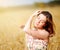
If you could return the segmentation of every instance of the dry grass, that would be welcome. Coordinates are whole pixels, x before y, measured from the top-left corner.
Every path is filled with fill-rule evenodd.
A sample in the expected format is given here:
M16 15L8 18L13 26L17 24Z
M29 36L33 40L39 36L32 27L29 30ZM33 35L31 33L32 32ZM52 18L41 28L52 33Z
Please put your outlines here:
M55 29L56 35L54 37L50 38L50 42L48 48L50 50L59 50L60 48L60 22L59 24L60 18L60 6L55 6L57 7L52 7L38 8L10 8L0 9L0 50L24 50L25 45L25 41L24 36L25 38L24 34L25 35L23 31L22 30L21 28L20 30L20 26L23 24L25 24L30 15L35 11L39 9L43 10L47 10L51 12L53 14L53 18L56 26L56 31Z

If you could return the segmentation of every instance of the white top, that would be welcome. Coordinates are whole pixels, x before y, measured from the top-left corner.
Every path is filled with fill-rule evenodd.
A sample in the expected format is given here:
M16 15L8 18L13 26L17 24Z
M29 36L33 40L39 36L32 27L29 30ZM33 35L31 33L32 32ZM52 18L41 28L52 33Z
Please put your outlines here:
M31 50L32 47L33 49L34 50L37 48L40 48L42 50L44 50L42 49L46 50L47 46L47 42L43 41L45 40L37 39L33 38L31 35L27 34L26 35L26 44L29 49L30 47L30 50Z

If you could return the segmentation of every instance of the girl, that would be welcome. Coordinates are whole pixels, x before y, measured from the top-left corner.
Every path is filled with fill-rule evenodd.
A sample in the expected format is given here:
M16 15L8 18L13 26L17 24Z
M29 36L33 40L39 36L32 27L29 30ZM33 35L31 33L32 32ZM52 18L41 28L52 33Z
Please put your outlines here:
M25 25L24 29L23 29L26 33L26 44L28 49L25 50L47 50L47 46L49 41L49 37L53 36L55 32L54 33L53 24L52 15L47 11L36 11L33 15L32 13L32 17L31 15L30 17ZM32 26L32 22L34 20L33 24L34 26L32 30L31 24ZM36 17L35 21L34 18L34 17Z

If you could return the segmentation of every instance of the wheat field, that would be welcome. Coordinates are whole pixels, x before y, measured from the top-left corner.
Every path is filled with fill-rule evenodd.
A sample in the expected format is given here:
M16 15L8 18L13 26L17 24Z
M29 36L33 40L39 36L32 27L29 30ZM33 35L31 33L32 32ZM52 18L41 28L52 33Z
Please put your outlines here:
M50 11L53 16L53 20L55 24L56 28L55 32L56 32L55 36L51 38L50 39L49 45L48 46L48 50L60 50L60 6L56 6L52 7L38 7L26 8L22 8L18 7L17 9L17 7L11 8L0 8L0 50L24 50L25 48L25 34L21 28L20 30L20 26L25 24L31 14L35 12L37 10L46 10Z

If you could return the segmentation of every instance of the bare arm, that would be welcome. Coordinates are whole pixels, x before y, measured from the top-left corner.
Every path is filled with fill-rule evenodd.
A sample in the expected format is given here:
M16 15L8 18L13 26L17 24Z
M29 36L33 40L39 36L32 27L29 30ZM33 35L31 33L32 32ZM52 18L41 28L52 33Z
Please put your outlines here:
M37 11L33 14L32 14L25 25L24 29L22 30L26 31L32 28L31 27L31 26L33 18L38 15L40 11Z
M35 30L32 30L31 27L32 21L34 17L34 15L38 14L38 12L37 12L31 16L30 17L25 25L24 29L23 30L28 34L34 37L35 38L39 38L40 39L41 38L42 39L47 37L47 34L42 33Z

